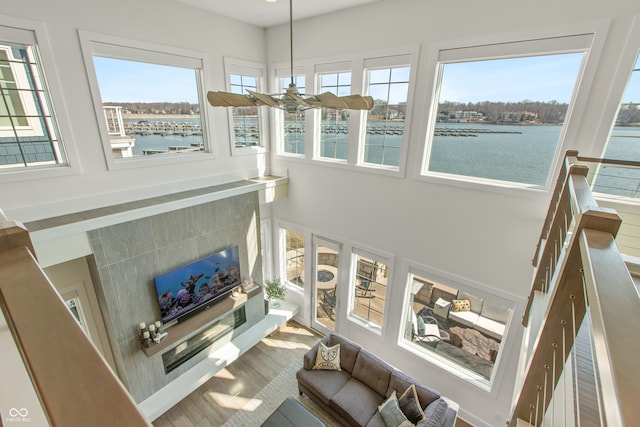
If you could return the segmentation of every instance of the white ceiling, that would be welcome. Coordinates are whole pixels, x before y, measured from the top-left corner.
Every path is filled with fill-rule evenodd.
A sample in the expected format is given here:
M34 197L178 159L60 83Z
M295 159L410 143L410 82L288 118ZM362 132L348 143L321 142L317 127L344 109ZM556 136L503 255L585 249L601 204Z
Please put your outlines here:
M274 4L263 0L176 0L186 4L213 12L255 25L262 27L267 27L287 23L289 19L289 0L277 0ZM293 0L293 19L295 20L307 18L361 5L375 2L380 0Z

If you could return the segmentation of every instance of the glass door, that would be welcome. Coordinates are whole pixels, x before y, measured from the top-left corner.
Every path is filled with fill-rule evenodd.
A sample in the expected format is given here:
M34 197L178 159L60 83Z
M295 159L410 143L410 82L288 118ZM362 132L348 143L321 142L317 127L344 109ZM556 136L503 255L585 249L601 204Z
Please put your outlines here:
M340 254L341 248L340 244L314 236L313 248L314 252L313 276L312 303L313 310L312 317L312 327L321 332L327 333L336 330L336 321L339 304L338 294L340 274Z

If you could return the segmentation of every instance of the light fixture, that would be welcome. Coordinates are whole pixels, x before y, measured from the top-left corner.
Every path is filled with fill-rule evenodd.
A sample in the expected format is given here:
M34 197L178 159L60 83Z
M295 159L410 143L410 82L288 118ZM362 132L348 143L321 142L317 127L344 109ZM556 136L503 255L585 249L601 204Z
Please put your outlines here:
M264 94L248 90L248 95L217 91L208 91L207 98L210 104L215 107L267 106L284 110L291 114L313 108L320 108L324 107L339 110L343 109L360 110L371 110L374 104L372 96L351 95L339 97L329 91L316 95L306 95L299 92L294 81L293 66L293 27L292 0L290 0L289 17L290 43L290 70L291 82L285 92L280 94Z

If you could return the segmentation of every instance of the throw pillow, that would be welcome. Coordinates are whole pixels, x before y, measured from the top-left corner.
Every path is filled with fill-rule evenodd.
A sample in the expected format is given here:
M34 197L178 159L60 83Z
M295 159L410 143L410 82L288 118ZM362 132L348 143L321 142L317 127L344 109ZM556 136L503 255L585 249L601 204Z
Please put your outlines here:
M400 408L408 420L415 424L424 421L426 417L420 405L416 389L414 384L411 384L400 397L398 400Z
M399 406L399 405L395 390L394 390L389 398L382 404L378 406L378 409L381 414L386 426L389 427L412 427L414 426L405 416Z
M452 311L455 312L467 312L471 310L470 302L467 298L462 300L453 300L452 303Z
M322 370L334 370L339 371L341 370L340 361L340 344L337 344L331 347L327 347L324 343L321 342L318 348L315 365L314 364L313 369Z

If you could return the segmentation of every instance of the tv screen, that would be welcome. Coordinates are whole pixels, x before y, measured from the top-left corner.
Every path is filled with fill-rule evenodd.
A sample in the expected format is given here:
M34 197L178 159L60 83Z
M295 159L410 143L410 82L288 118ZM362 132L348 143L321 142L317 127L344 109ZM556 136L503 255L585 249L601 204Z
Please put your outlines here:
M167 323L197 312L214 304L216 300L226 295L235 287L240 285L241 279L238 250L238 246L234 246L155 278L155 286L163 323Z

